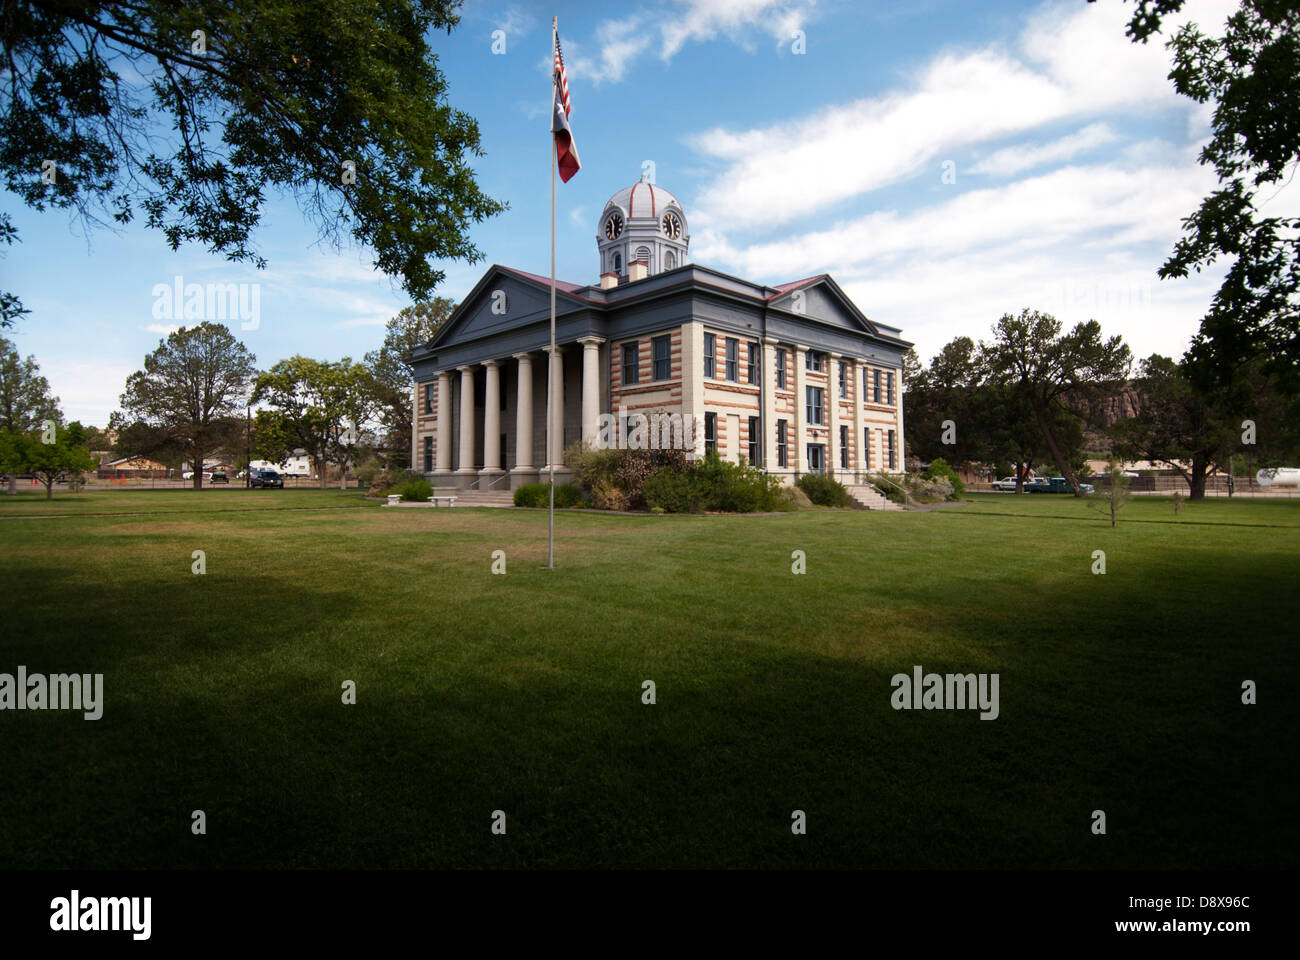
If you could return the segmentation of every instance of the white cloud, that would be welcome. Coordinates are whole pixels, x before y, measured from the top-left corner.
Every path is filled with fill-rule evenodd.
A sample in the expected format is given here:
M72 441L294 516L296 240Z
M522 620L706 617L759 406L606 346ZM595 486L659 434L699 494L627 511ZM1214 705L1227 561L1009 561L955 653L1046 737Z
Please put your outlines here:
M1071 160L1077 155L1117 140L1118 136L1106 123L1093 123L1074 133L1045 144L1023 144L998 150L970 168L969 172L973 174L988 174L996 176L1007 176L1045 165Z
M155 323L144 326L143 329L150 332L156 333L164 337L168 336L180 329L181 324L163 324Z
M666 18L661 29L662 41L660 55L665 60L671 59L686 43L712 40L720 33L744 44L748 35L756 30L768 33L779 43L790 41L794 31L803 27L816 1L798 2L791 0L676 0L677 11Z
M593 43L598 52L590 54L586 43L561 37L568 77L598 84L623 80L638 58L657 45L660 58L667 63L687 44L713 41L721 36L749 50L754 34L767 34L778 44L790 43L795 30L804 28L817 0L675 0L671 7L641 8L644 12L601 21L596 27ZM544 64L544 70L550 71L549 57Z
M777 226L906 179L932 163L938 182L941 162L976 144L1018 135L1048 124L1123 108L1149 114L1161 109L1186 109L1189 101L1174 94L1168 80L1168 54L1159 44L1133 45L1123 33L1129 9L1119 4L1052 3L1040 8L1018 38L1019 56L997 47L941 54L920 71L904 89L847 103L751 130L712 129L690 138L693 146L723 168L702 190L693 218L699 226ZM1191 11L1203 24L1222 19L1233 5L1225 0L1206 0Z

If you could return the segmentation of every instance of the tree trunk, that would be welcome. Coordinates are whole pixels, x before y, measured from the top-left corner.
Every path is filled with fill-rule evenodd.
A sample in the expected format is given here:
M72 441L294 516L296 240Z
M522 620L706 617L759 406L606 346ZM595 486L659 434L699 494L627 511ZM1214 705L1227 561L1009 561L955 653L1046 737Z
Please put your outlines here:
M319 473L319 488L324 491L328 488L327 465L327 461L322 457L317 460Z
M1076 497L1082 497L1082 490L1078 479L1068 465L1063 453L1060 449L1050 425L1047 406L1034 403L1034 409L1040 430L1049 448L1054 462L1061 474L1067 481Z
M9 495L16 495L17 491L17 478L15 473L11 472L8 481L8 489L7 491Z
M1205 497L1206 479L1209 465L1208 458L1198 453L1193 455L1189 480L1190 491L1189 500L1194 501L1203 501Z
M52 491L55 480L55 476L51 476L45 480L46 491L46 500L52 500Z

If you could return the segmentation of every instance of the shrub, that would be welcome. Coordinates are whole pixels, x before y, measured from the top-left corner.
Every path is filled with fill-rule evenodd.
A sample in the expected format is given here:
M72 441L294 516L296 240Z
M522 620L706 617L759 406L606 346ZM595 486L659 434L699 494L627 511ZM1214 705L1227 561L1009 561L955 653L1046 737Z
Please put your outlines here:
M629 498L627 493L613 483L599 480L591 489L593 506L599 509L615 511L624 511L628 509Z
M666 469L648 478L643 485L644 499L652 511L675 513L696 513L703 509L702 491L692 471L680 472Z
M867 480L879 490L888 500L906 506L907 498L903 490L899 489L899 480L891 478L887 478L880 474L868 475ZM906 478L904 482L911 485L912 481Z
M925 479L923 475L908 479L907 484L913 497L920 502L927 503L941 502L952 498L953 492L953 485L947 477L937 477L930 479Z
M426 501L432 494L432 487L430 483L421 479L406 482L398 489L404 501Z
M797 486L789 486L782 489L781 494L789 503L793 509L809 508L812 506L812 502L804 491Z
M643 509L646 503L642 487L648 478L665 469L684 471L688 464L684 450L596 448L580 444L570 447L565 453L565 462L573 469L576 480L593 494L593 500L599 507L602 499L595 494L599 487L605 492L605 502L622 503L622 507L609 506L602 509ZM622 496L613 495L615 490L620 491Z
M853 499L843 485L831 477L816 473L805 473L797 480L796 485L808 498L812 504L830 507L849 507L854 503Z
M523 484L514 491L514 502L515 506L542 508L549 507L549 484L543 483ZM571 483L560 483L555 485L555 496L554 500L556 508L570 508L582 502L581 492L577 486Z
M942 458L935 458L925 472L920 475L926 480L931 480L943 478L948 480L952 488L952 492L947 499L957 500L963 498L965 491L964 484L954 469Z
M745 463L735 464L721 460L716 451L709 451L704 458L695 462L683 471L665 468L646 480L643 487L645 500L652 509L658 507L666 512L685 513L706 510L729 512L785 511L794 508L782 494L780 481Z

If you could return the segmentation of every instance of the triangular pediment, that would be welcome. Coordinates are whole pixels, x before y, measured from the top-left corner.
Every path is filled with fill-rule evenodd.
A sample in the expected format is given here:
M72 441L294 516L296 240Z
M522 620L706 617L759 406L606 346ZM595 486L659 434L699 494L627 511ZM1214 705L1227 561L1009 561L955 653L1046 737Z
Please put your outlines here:
M867 333L878 337L882 333L858 308L830 276L824 275L773 297L770 302L772 308L807 317L857 333Z
M550 305L549 286L507 268L496 266L489 269L424 349L433 350L443 343L466 343L530 324L549 315ZM585 305L581 300L562 289L557 288L556 299L557 315Z

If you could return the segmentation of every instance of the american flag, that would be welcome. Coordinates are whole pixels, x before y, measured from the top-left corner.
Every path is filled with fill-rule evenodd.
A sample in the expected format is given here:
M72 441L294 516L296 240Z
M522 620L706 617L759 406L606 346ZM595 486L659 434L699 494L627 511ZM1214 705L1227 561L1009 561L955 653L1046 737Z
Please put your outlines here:
M554 83L555 97L552 126L554 137L558 169L561 180L567 182L579 170L581 166L569 123L571 105L565 68L557 31L554 34Z

